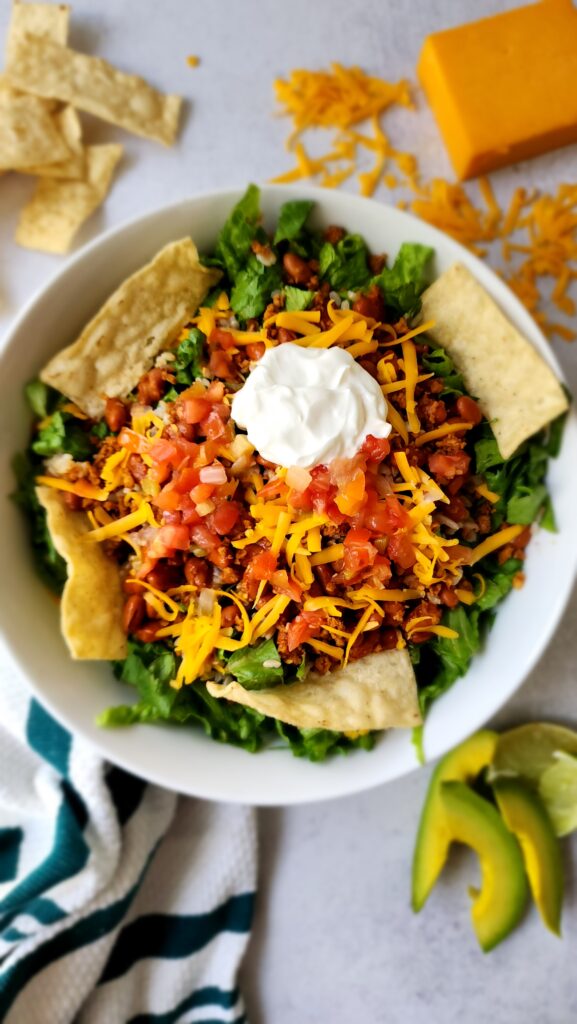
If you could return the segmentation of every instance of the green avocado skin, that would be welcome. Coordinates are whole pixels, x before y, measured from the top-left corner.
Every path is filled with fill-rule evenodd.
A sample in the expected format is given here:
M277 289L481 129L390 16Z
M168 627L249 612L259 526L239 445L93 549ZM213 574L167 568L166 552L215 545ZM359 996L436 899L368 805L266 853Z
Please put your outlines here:
M508 829L496 808L462 782L443 782L439 791L452 840L471 847L479 856L481 871L481 888L474 896L471 912L473 927L482 950L487 953L506 938L519 922L526 906L528 890L522 853L517 839Z
M474 734L443 757L432 774L426 799L421 815L412 863L412 908L416 913L422 909L444 866L452 839L445 820L440 795L441 784L446 781L472 782L492 761L498 738L497 734L489 730L483 730Z
M517 838L521 847L532 895L544 923L549 930L560 937L561 931L561 917L564 887L563 861L560 845L555 835L551 821L544 806L538 796L527 787L521 779L504 776L493 781L493 788L499 809L506 826Z

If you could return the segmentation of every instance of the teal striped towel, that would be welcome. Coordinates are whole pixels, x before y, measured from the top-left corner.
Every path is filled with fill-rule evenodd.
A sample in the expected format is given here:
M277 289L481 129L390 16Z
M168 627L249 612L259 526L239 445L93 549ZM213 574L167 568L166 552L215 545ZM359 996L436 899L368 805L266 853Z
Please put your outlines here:
M74 738L31 697L24 683L3 665L0 687L0 1021L4 1024L236 1024L246 1021L236 975L249 936L255 887L256 859L254 812L248 808L211 804L177 796L104 763L86 742Z

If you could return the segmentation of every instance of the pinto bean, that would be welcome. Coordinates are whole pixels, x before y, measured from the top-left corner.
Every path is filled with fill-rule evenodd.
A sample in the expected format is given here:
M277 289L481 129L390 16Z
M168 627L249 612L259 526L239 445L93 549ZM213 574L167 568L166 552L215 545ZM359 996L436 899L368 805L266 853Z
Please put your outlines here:
M73 511L80 511L83 507L83 499L78 495L71 492L64 492L64 501L68 508Z
M296 284L308 284L314 272L307 262L295 253L288 251L283 257L283 266L286 273Z
M478 425L482 419L482 413L477 403L471 398L467 396L460 396L455 403L456 410L459 416L465 421Z
M128 634L134 633L140 626L144 620L146 611L146 605L143 597L139 594L135 593L131 593L124 604L123 615L123 625L124 631Z
M184 573L188 584L199 588L208 587L212 574L211 568L207 562L203 559L194 556L187 559L184 565Z
M127 413L125 405L120 399L107 397L106 402L104 416L107 425L112 432L117 433L125 425L127 417Z

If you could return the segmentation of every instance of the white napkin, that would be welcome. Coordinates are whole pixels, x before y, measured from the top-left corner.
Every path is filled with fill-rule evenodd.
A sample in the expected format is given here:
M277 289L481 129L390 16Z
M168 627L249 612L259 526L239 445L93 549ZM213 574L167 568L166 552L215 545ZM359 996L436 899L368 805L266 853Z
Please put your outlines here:
M249 937L256 880L256 845L253 809L195 801L153 786L103 762L86 742L74 738L31 697L27 688L2 657L0 687L0 1021L4 1024L159 1024L208 1021L238 1024L245 1019L236 974Z

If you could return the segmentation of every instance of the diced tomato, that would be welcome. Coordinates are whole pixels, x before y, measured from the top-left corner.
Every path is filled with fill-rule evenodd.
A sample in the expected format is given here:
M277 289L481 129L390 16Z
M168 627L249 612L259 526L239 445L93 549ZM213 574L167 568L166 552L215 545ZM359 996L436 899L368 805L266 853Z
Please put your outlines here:
M361 452L366 455L368 459L378 462L382 461L390 454L390 441L386 438L377 438L369 433L365 439L361 448Z
M218 505L215 511L211 516L211 525L219 535L225 535L231 532L238 520L240 513L240 508L236 503L227 501Z
M211 332L208 339L210 345L219 345L223 349L227 349L235 347L236 343L234 336L229 331L216 327Z
M362 528L353 528L348 531L344 541L345 547L350 547L367 544L370 539L370 534L369 530Z
M206 392L206 398L213 403L220 402L223 400L225 392L225 385L220 381L212 381Z
M277 557L268 549L261 551L253 557L250 563L248 571L250 576L257 580L269 580L276 571L277 567Z
M286 490L286 486L283 480L276 477L274 477L258 491L259 500L268 500L281 494Z
M183 457L176 444L170 440L162 438L152 444L148 451L148 453L155 463L174 463L178 460L181 461Z
M289 491L287 499L288 503L292 508L309 511L313 509L313 502L309 487L306 491L300 492L293 490Z
M347 578L351 578L374 563L378 552L376 548L370 542L370 534L367 529L359 528L352 528L346 535L344 543L344 573Z
M349 516L355 515L362 507L366 500L365 483L365 474L361 469L357 469L349 482L342 486L335 500L337 507L342 514Z
M200 483L190 491L190 497L195 504L199 504L206 501L212 497L215 489L213 484Z
M212 351L210 358L209 365L210 372L215 376L225 379L230 379L232 372L230 361L230 357L223 351L217 349Z
M380 500L363 512L361 517L364 524L375 533L382 535L390 535L401 529L406 529L410 524L410 518L407 512L394 495L389 495L385 499Z
M455 477L464 475L468 472L470 463L470 456L465 452L461 451L453 454L445 454L436 452L429 456L428 463L431 473L439 482L453 480Z
M182 468L174 475L170 485L180 494L188 494L192 488L199 483L199 469L189 466Z
M289 576L286 570L279 570L272 574L270 581L272 586L276 593L287 596L292 600L298 603L302 600L302 589L296 581Z
M192 541L195 546L202 548L208 552L213 551L220 543L220 538L202 522L198 524L193 525L190 532Z
M265 351L265 347L264 343L260 342L258 343L251 343L246 346L246 351L248 358L252 361L257 361L261 359Z
M197 424L207 417L211 410L211 403L205 398L197 397L188 398L182 403L185 422L189 424Z
M190 544L190 536L188 527L176 524L171 524L160 527L157 532L150 547L149 552L153 558L165 557L175 550L187 550Z
M177 510L181 499L181 495L169 485L161 490L157 496L152 499L153 505L163 511Z
M313 638L319 634L326 619L325 613L321 611L304 611L299 613L293 621L288 624L287 631L287 646L289 651L292 651L309 639Z
M416 562L416 555L414 547L407 533L400 532L390 537L387 546L387 554L397 565L404 569L410 568Z
M334 504L334 500L337 490L330 477L327 466L318 466L311 471L312 479L310 486L307 490L310 495L310 497L314 511L320 513L330 514L329 509L330 505Z
M207 417L202 421L202 429L208 439L213 440L223 438L225 433L225 424L217 411L213 408Z

